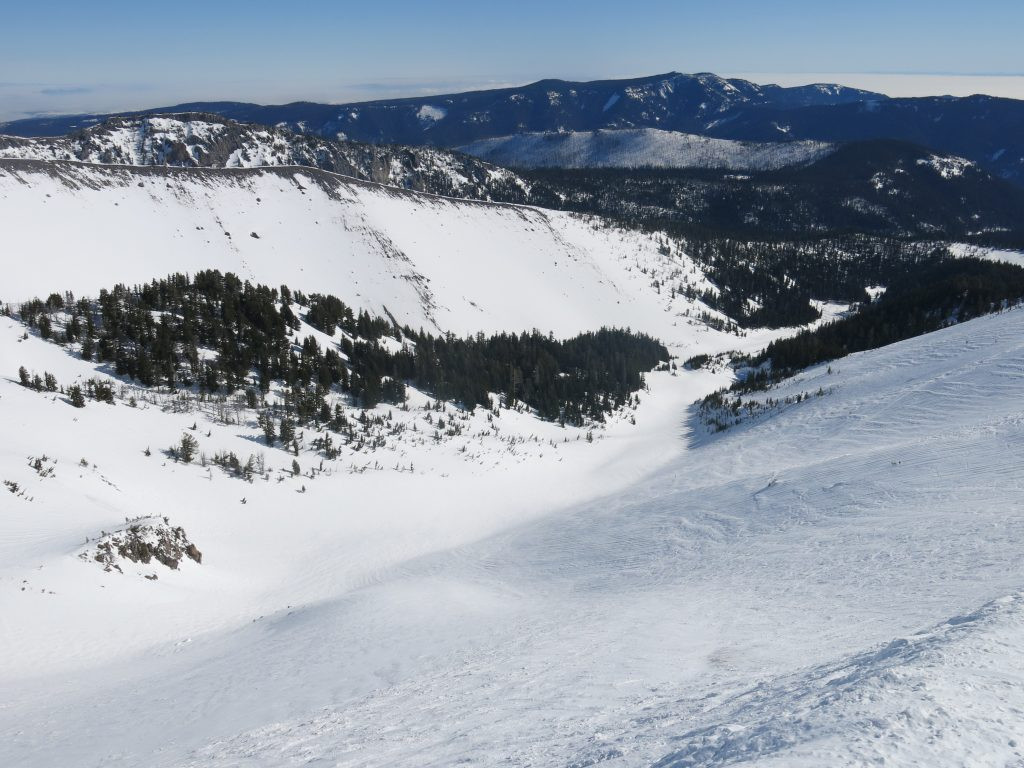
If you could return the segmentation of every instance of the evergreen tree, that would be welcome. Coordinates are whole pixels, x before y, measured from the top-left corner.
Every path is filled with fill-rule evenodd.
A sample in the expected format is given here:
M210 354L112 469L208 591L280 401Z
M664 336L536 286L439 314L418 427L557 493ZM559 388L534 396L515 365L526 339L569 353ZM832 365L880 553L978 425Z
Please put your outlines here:
M269 446L273 446L275 439L275 429L273 417L266 411L261 411L258 418L258 422L264 434L265 443Z
M117 373L151 387L158 383L196 385L203 396L244 390L247 407L256 409L278 381L285 398L278 436L285 447L295 446L295 426L316 422L345 430L344 413L336 410L332 395L346 395L349 404L372 409L380 403L404 404L407 384L429 393L438 401L452 400L469 412L478 406L491 407L491 393L503 394L508 404L523 404L544 418L572 424L604 419L609 412L629 401L631 393L643 386L643 373L669 357L666 349L652 338L623 329L604 329L563 341L538 332L459 338L451 334L435 337L350 308L335 297L316 294L308 297L245 282L235 275L210 270L191 276L176 274L135 287L120 285L101 291L97 300L64 301L76 317L83 317L82 356L113 364ZM291 331L300 321L278 297L291 296L297 309L330 334L345 331L336 342L321 342L309 335L296 348ZM20 306L26 323L45 316L46 303L36 299ZM89 382L89 396L113 402L110 384ZM259 423L269 444L273 441L274 425L269 414ZM385 335L401 343L400 349L380 342ZM245 386L255 378L259 389Z
M81 351L80 355L83 360L92 360L94 355L95 345L94 338L91 334L87 334L83 339L81 347Z
M77 408L84 408L87 403L80 386L76 384L69 387L68 394L72 405Z
M186 432L182 436L177 451L178 458L186 464L191 463L198 448L198 442L195 437Z

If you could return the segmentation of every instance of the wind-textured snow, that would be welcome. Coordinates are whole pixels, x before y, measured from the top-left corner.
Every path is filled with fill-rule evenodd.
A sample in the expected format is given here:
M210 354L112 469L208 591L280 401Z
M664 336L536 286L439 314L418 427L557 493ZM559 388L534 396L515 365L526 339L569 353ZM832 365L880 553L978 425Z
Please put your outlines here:
M0 316L0 674L0 765L114 767L559 765L660 766L1008 766L1024 762L1024 681L1019 661L1024 653L1024 404L1024 309L1015 309L810 369L764 394L725 431L711 435L692 401L730 382L726 370L653 371L637 408L594 430L595 439L517 411L467 413L467 434L441 443L403 437L367 454L347 453L315 474L308 437L298 455L262 445L252 415L234 421L172 404L119 381L138 401L73 408L59 392L37 392L16 383L16 367L52 372L62 385L111 374ZM172 272L218 267L261 282L336 293L352 305L458 333L536 327L563 335L615 323L653 332L678 353L752 351L784 331L736 336L710 330L685 313L704 309L665 292L679 280L712 289L689 259L653 237L562 214L414 194L305 169L165 170L7 160L0 165L5 302L67 289L79 295ZM105 570L92 553L142 516L181 534L203 554L172 569L150 564ZM202 451L263 452L270 476L248 483L197 463L176 463L164 452L186 432L196 435ZM426 395L414 391L398 419L425 422Z
M813 162L831 153L834 145L815 141L792 141L772 143L743 142L648 128L635 128L581 132L527 133L484 139L459 147L460 151L497 164L523 168L550 167L584 168L589 167L618 167L709 168L745 171L774 169Z
M622 422L594 445L574 444L557 465L539 460L489 470L451 469L451 475L369 475L320 479L303 495L290 482L254 487L141 454L141 435L172 438L186 420L172 413L91 404L81 411L3 379L0 395L9 428L0 450L3 471L21 481L34 501L10 497L3 517L0 761L7 765L147 766L449 765L453 764L679 766L1013 765L1024 758L1019 742L1024 698L1019 659L1024 651L1024 478L1018 470L1024 435L1019 379L1024 361L1024 311L1012 310L811 369L768 394L822 393L711 436L683 412L683 404L725 380L706 371L655 374L635 426ZM84 539L144 506L186 528L204 560L152 582L91 567L74 556ZM0 318L2 354L66 374L85 365ZM56 476L40 478L24 461L46 451ZM212 439L230 445L231 428L218 428Z

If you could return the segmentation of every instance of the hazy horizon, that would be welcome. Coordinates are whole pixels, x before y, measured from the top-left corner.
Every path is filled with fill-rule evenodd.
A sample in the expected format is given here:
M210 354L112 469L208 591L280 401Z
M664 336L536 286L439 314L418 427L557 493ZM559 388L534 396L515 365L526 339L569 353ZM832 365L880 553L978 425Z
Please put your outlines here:
M354 83L319 92L262 90L250 85L240 86L237 91L224 93L199 89L194 95L184 89L158 91L140 86L134 90L102 85L86 88L55 84L32 84L0 83L0 122L59 115L125 112L158 108L193 102L232 101L262 104L284 104L299 101L341 104L382 99L424 96L522 86L547 77L526 76L502 81L491 79L457 79L421 82L396 78L374 83ZM1005 98L1024 99L1024 75L985 75L934 73L823 73L737 72L716 72L723 77L744 79L761 84L773 83L784 86L818 83L834 83L878 92L894 97L986 95ZM646 75L623 74L586 77L555 77L564 80L627 79Z
M212 5L183 0L169 17L164 8L111 0L99 10L63 0L45 4L18 4L4 11L6 39L0 50L0 121L40 115L149 109L189 101L232 100L271 104L302 100L341 103L523 84L545 78L587 80L650 75L670 71L745 74L760 81L830 81L904 95L987 93L1024 98L1024 61L1019 53L1019 30L1024 28L1024 5L1003 0L981 0L969 6L950 0L911 0L897 5L881 0L829 5L803 0L768 6L755 0L736 0L724 8L686 1L638 0L627 5L606 0L521 1L513 8L455 0L436 5L397 0L386 7L312 0L298 13L280 14L270 3L229 0Z

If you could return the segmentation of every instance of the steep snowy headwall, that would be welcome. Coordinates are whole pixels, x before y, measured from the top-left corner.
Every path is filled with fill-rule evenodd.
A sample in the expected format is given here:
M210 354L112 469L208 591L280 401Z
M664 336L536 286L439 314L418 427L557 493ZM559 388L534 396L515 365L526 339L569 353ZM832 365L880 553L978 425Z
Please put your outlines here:
M607 325L634 327L673 341L686 338L689 317L707 308L672 291L687 283L701 290L710 285L689 258L664 246L657 238L610 227L601 222L538 209L464 201L397 190L306 168L210 170L95 166L73 163L0 160L0 206L6 215L0 239L9 266L0 289L0 301L18 301L55 291L93 293L116 282L144 281L173 272L215 268L272 285L284 283L302 291L334 293L354 306L392 315L402 323L457 332L542 329L562 336Z

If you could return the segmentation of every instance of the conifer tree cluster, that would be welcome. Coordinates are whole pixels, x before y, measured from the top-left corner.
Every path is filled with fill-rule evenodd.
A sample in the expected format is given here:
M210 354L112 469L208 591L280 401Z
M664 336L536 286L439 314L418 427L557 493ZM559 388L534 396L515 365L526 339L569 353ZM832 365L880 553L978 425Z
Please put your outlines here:
M86 399L113 404L115 399L112 383L101 378L92 378L86 381L84 389L80 384L69 385L66 389L58 383L55 375L45 370L41 378L37 373L31 373L23 364L18 370L19 382L22 386L40 392L60 393L67 395L71 404L79 408L85 407Z
M857 313L793 336L774 341L758 356L733 358L732 363L742 374L731 386L709 394L701 401L700 418L712 431L723 431L744 418L785 405L800 403L813 396L822 397L832 390L821 387L815 392L803 392L780 399L758 397L743 399L743 394L767 389L801 369L861 351L870 350L927 333L1024 302L1024 267L972 258L924 263L910 268L905 276L892 284L881 297L860 307ZM697 368L710 362L704 355L689 359L685 366Z
M410 381L444 399L457 401L470 406L490 406L489 392L503 393L507 405L521 402L537 410L543 418L581 425L586 419L603 420L604 416L627 401L633 393L644 386L643 372L668 359L668 353L660 343L645 335L616 329L602 329L563 341L537 332L474 337L462 339L449 335L437 338L426 334L410 334L415 342L415 352L410 348L389 357L389 376Z
M804 324L818 319L819 313L810 303L811 298L825 298L853 303L868 301L865 286L886 285L902 278L920 264L952 259L948 249L930 244L854 235L846 236L792 241L762 242L728 238L685 239L681 247L708 271L721 290L718 294L702 294L697 297L748 327L778 327ZM752 309L747 300L752 299L759 305Z
M272 388L283 395L285 417L277 422L267 414L260 422L267 443L288 444L296 424L327 423L340 431L346 427L344 412L329 403L330 393L345 395L351 405L369 409L380 403L403 404L407 384L465 407L497 407L490 394L497 393L507 407L522 403L544 418L574 424L603 419L606 414L629 401L644 384L643 373L670 357L663 345L648 336L621 329L603 329L563 341L539 332L458 338L451 334L436 336L352 309L336 297L252 284L230 273L203 271L192 276L177 274L132 287L118 285L93 300L58 294L21 304L20 319L57 343L69 345L80 357L112 365L116 373L148 387L192 388L209 395L245 392L248 407L258 408ZM311 333L301 337L302 320L332 338L327 342Z
M771 361L771 377L776 378L815 364L856 352L872 349L939 329L951 323L964 321L1024 300L1024 269L1015 265L966 258L922 265L910 271L901 279L893 283L876 302L866 305L856 314L788 338L775 341L753 362L758 365ZM766 371L760 378L753 378L735 388L750 388L768 380Z

